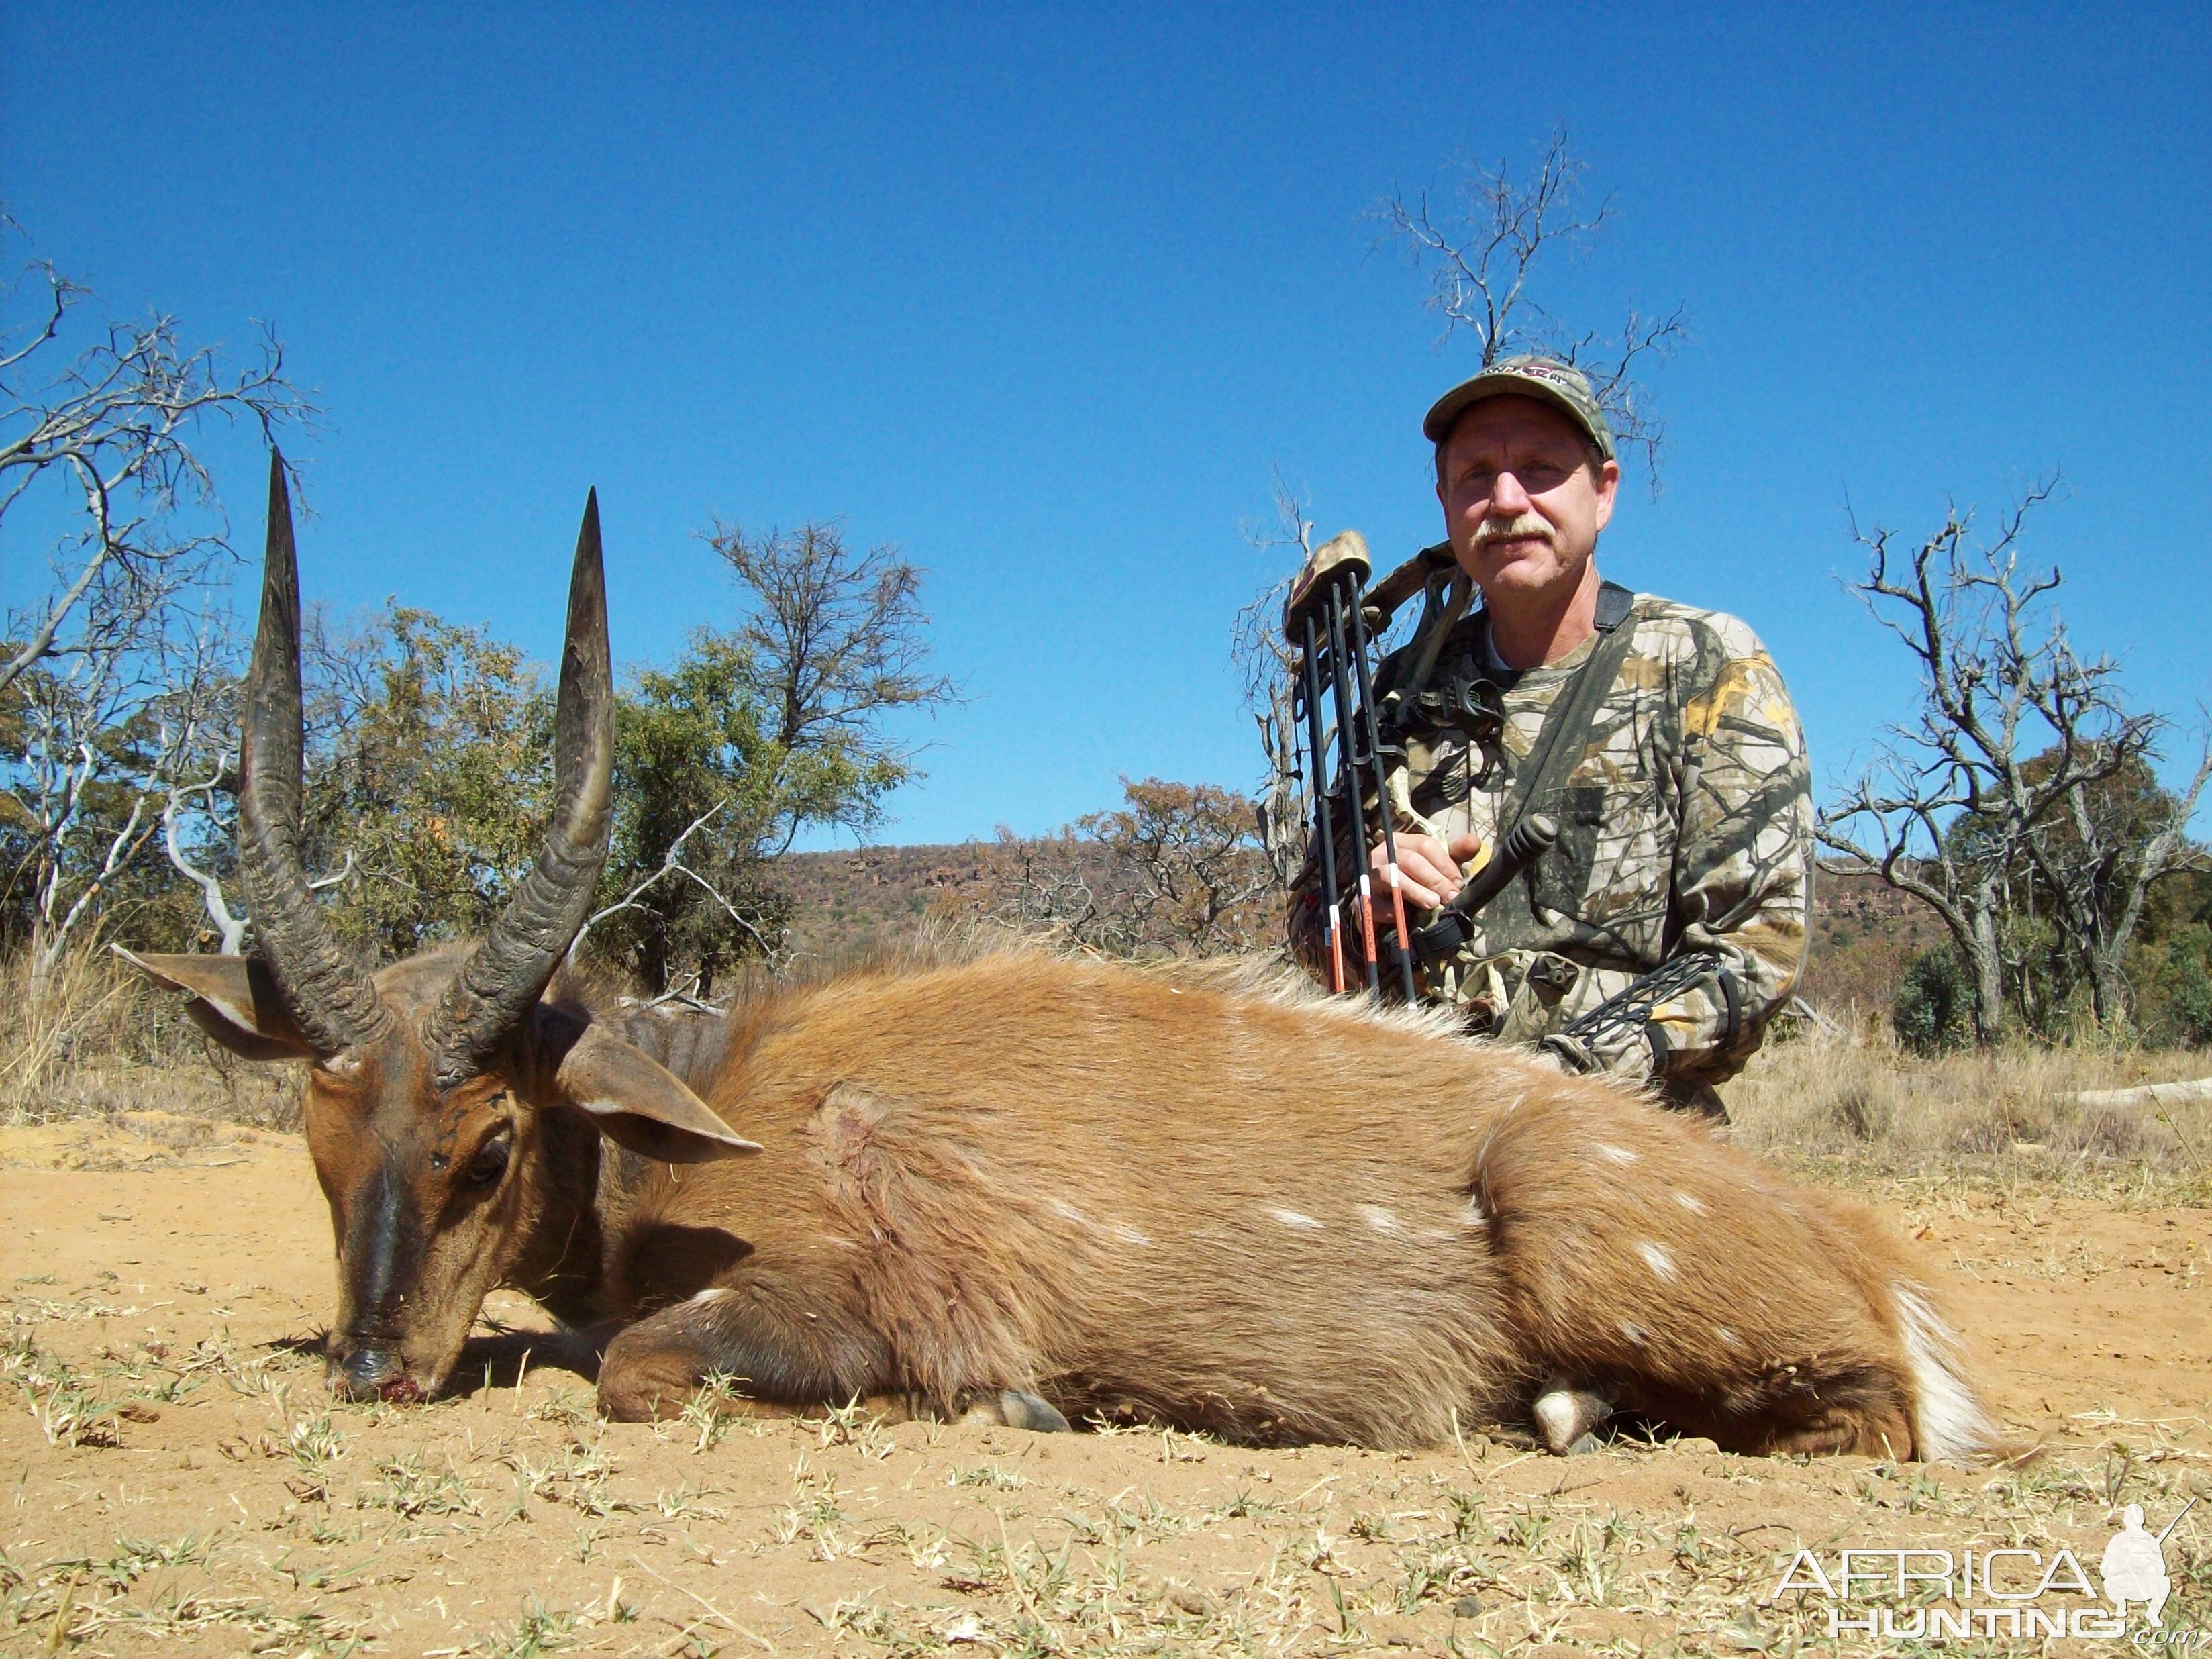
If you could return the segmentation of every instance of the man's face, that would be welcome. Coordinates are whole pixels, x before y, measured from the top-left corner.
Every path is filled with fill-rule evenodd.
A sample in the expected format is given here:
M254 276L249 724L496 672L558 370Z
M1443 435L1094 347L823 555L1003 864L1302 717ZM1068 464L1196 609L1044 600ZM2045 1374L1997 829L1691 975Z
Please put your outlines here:
M1600 532L1610 520L1620 476L1618 465L1609 460L1593 473L1587 438L1571 421L1543 402L1515 395L1486 398L1460 417L1440 451L1437 493L1458 564L1481 586L1488 603L1571 592L1583 580Z

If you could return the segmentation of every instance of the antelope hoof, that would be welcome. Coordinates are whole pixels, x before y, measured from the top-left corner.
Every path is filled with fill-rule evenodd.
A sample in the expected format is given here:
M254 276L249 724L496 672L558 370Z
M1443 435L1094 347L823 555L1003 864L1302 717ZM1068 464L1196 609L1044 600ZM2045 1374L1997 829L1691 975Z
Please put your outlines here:
M1037 1432L1071 1432L1072 1425L1059 1411L1039 1396L1023 1390L1009 1389L998 1391L995 1395L981 1394L968 1397L963 1406L956 1401L959 1422L969 1425L1007 1427Z
M1048 1402L1036 1395L1016 1389L1003 1389L999 1395L999 1407L1006 1426L1036 1432L1071 1432L1073 1428L1067 1419Z
M1595 1393L1554 1383L1535 1399L1532 1413L1540 1439L1547 1450L1556 1455L1578 1455L1596 1449L1598 1444L1591 1431L1613 1415L1613 1406Z

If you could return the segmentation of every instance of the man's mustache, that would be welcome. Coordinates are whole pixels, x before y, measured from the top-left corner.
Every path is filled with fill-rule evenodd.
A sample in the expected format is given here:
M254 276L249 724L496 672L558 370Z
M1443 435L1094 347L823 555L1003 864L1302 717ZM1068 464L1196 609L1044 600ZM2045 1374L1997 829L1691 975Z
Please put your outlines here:
M1553 538L1552 526L1540 516L1529 512L1508 520L1486 520L1479 525L1474 537L1474 546L1478 549L1501 539L1538 538L1550 544Z

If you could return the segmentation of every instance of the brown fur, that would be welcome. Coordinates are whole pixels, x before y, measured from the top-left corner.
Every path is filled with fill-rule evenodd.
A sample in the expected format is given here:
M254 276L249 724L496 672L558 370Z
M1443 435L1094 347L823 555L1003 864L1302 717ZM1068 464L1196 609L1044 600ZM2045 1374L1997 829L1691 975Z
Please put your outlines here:
M1401 1446L1443 1439L1457 1417L1516 1420L1548 1376L1602 1384L1620 1403L1747 1449L1911 1450L1915 1386L1890 1291L1914 1276L1881 1230L1852 1206L1793 1187L1686 1123L1521 1054L1437 1035L1408 1017L1031 951L911 971L867 973L758 1000L734 1012L720 1074L696 1079L719 1114L766 1149L757 1159L655 1175L609 1243L616 1255L663 1224L726 1227L750 1249L711 1278L724 1295L634 1329L611 1362L798 1350L837 1395L902 1389L945 1400L1003 1386L1033 1389L1069 1413L1127 1413L1251 1440L1324 1439Z
M1422 1013L1386 1012L1221 967L1146 969L1018 949L860 966L817 983L756 989L715 1029L685 1013L594 1014L577 987L556 987L539 1032L518 1038L507 1069L441 1100L413 1078L313 1073L309 1134L338 1231L347 1297L332 1343L360 1325L347 1211L381 1170L403 1171L421 1228L404 1315L365 1337L404 1352L404 1388L435 1391L491 1284L518 1284L571 1322L614 1322L599 1379L602 1408L623 1419L669 1413L707 1377L726 1376L763 1409L891 1396L956 1413L978 1401L1157 1421L1249 1441L1337 1440L1389 1448L1438 1442L1459 1422L1526 1422L1539 1393L1565 1388L1745 1449L1968 1455L1989 1437L1920 1276L1881 1228L1852 1205L1792 1185L1693 1124L1521 1052L1466 1041ZM622 1103L638 1122L586 1116L573 1068L543 1045L596 1018L603 1044L664 1098ZM693 1101L672 1072L760 1152L739 1161L673 1163ZM499 1125L514 1138L514 1169L495 1193L457 1194L452 1165ZM378 976L406 1032L451 967L435 956Z

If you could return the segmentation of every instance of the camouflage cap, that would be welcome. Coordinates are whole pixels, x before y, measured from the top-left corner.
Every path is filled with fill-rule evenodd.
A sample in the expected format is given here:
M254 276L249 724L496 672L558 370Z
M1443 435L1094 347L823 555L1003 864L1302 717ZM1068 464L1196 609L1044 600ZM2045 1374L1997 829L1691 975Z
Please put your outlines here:
M1501 395L1528 396L1553 405L1585 431L1606 460L1616 459L1614 440L1589 383L1581 372L1567 363L1539 355L1524 355L1500 360L1474 377L1450 389L1431 406L1424 420L1424 433L1432 442L1441 443L1462 414L1478 401Z

